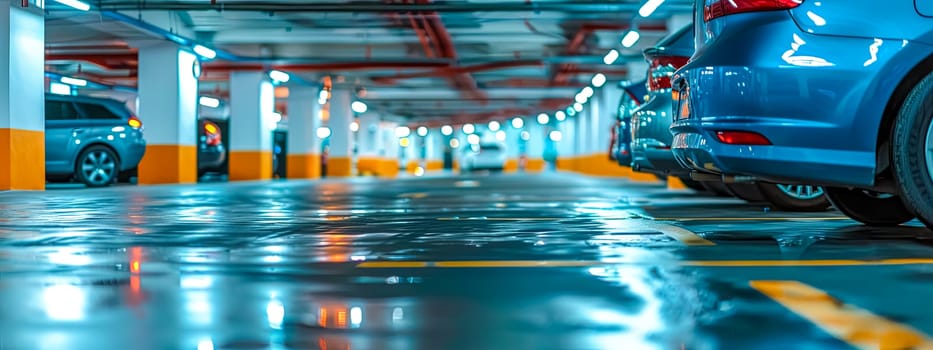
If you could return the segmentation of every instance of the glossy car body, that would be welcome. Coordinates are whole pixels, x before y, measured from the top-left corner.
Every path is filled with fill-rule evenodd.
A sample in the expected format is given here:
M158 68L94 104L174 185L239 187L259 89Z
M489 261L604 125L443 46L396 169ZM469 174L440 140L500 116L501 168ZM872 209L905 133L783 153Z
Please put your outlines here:
M671 113L673 104L669 80L669 76L692 55L694 43L692 36L693 30L691 25L682 28L658 42L657 46L645 50L645 56L651 66L649 70L648 85L664 80L658 88L649 87L647 101L633 111L631 119L631 144L632 160L631 165L633 170L664 175L679 175L686 174L688 170L680 166L675 160L671 150L673 136L670 130L672 120ZM668 61L678 61L677 66L669 65ZM659 64L656 60L664 60Z
M134 117L124 104L116 100L79 96L47 95L45 105L46 118L45 125L46 173L49 178L69 178L76 173L78 166L77 161L81 153L93 146L104 146L117 156L118 171L128 171L136 168L145 153L146 143L144 139L140 121Z
M632 137L631 130L632 112L642 104L647 93L646 81L642 81L631 83L626 83L621 86L623 93L618 104L616 119L614 137L610 150L611 158L617 161L619 165L627 167L631 166L632 157L631 150L631 145Z
M673 85L680 97L672 130L675 134L673 145L674 153L681 164L704 172L750 176L771 181L806 182L827 185L875 188L880 173L888 167L887 137L905 91L928 71L916 72L933 53L933 11L912 0L795 1L791 9L735 13L705 21L703 9L717 2L708 0L697 0L696 52L689 63L675 74ZM757 145L723 143L717 132L750 131L765 137L769 144Z
M506 149L504 144L498 143L485 142L478 144L472 144L465 147L460 162L460 171L465 172L480 170L487 170L500 171L504 169L507 158Z

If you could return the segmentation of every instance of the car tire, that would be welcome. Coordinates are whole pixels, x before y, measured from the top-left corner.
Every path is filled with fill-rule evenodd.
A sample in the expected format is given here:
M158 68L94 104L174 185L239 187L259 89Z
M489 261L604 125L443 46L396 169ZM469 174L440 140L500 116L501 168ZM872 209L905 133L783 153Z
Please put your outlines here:
M702 182L696 181L690 178L689 175L682 175L678 176L679 180L688 188L695 191L702 192L708 191Z
M911 90L899 112L896 120L892 137L892 161L894 176L896 180L901 198L907 208L928 227L933 229L933 113L933 74L929 74Z
M837 209L848 217L868 225L877 226L895 226L914 219L914 215L909 208L905 205L900 197L895 195L882 196L861 189L839 188L826 188L826 196Z
M811 191L810 194L797 196L782 189L780 186L788 186L769 183L759 182L756 185L766 200L778 209L787 211L810 212L826 211L831 205L828 199L822 193L815 195L818 192ZM806 185L799 185L809 187L819 187ZM819 192L826 192L820 188Z
M766 202L767 200L762 193L756 184L752 183L732 183L730 184L725 184L725 186L732 195L747 202L753 203Z
M119 160L114 152L108 147L100 145L94 145L85 149L78 157L76 163L75 176L79 182L83 183L88 187L105 187L114 183L119 177Z
M716 196L723 197L731 197L732 195L723 183L719 181L710 181L706 182L702 182L703 186L710 192Z

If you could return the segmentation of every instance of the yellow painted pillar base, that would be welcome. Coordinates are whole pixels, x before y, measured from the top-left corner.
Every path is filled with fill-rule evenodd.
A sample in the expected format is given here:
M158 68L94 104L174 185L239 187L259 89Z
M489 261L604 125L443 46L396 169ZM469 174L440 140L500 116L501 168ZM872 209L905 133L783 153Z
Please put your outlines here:
M197 182L197 153L196 146L182 145L147 145L145 154L138 166L138 175L137 180L138 184L180 184L193 183Z
M667 179L667 188L671 190L681 190L688 189L688 188L679 177L673 176L668 176Z
M272 175L272 151L231 151L229 162L229 181L264 180L271 179Z
M428 160L426 164L426 171L439 171L443 170L443 168L444 162L440 160Z
M382 159L377 157L360 157L357 161L357 171L359 175L364 176L378 176L381 172L381 167Z
M338 158L329 158L327 164L327 177L348 177L353 175L352 158Z
M287 178L292 179L315 179L321 177L321 156L318 154L294 154L287 156Z
M519 159L507 159L507 160L504 166L504 172L517 172L519 169Z
M528 172L540 172L544 171L546 166L546 162L542 159L528 159L526 164L525 171Z
M379 176L392 178L398 176L399 172L399 163L397 159L389 158L381 160Z
M0 128L0 170L0 190L45 190L45 139L44 132L39 131L5 128Z
M410 174L415 174L418 167L419 168L421 164L417 161L409 161L406 165L406 172Z

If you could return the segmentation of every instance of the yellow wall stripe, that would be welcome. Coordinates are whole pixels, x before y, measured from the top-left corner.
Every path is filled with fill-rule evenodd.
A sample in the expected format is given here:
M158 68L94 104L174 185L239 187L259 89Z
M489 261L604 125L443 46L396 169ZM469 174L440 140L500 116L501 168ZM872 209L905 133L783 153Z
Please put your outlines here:
M924 334L906 325L900 324L853 305L846 305L823 291L797 281L751 281L750 286L774 300L798 315L812 322L833 336L859 349L933 349L933 340Z

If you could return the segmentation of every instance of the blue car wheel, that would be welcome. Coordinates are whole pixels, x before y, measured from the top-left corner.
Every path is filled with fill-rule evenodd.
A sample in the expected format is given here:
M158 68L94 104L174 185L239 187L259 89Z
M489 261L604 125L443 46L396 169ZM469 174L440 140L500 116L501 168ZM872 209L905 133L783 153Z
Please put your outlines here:
M811 185L807 191L808 185L781 185L769 183L758 182L757 185L765 199L778 209L788 211L813 212L827 210L831 205L823 194L823 190Z
M929 74L912 89L900 110L895 123L895 128L892 137L892 154L894 173L903 201L910 210L914 214L929 227L933 229L933 74Z

